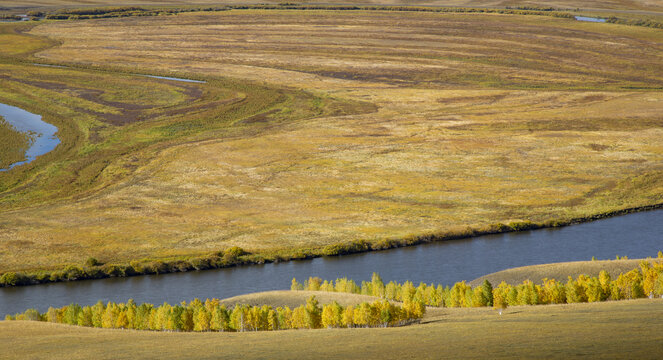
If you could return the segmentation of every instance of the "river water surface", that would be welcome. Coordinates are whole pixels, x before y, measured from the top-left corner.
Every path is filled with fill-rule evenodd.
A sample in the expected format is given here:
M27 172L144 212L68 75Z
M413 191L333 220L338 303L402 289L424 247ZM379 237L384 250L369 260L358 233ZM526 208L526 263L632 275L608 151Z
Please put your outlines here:
M30 162L36 159L36 157L52 151L61 142L54 134L59 130L55 126L41 120L42 116L31 113L20 108L0 103L0 115L7 122L20 132L29 133L34 134L34 140L30 147L25 154L26 160L11 164L8 168L0 169L0 171L6 171L16 166Z
M461 240L446 241L383 251L284 263L246 266L224 269L194 272L82 281L0 289L0 316L23 311L28 308L36 308L44 312L49 306L60 307L75 302L85 306L101 301L125 302L131 297L137 302L161 303L165 301L172 304L197 298L224 298L257 291L288 289L293 276L302 281L310 276L318 276L324 279L347 277L356 281L369 280L373 271L378 272L385 281L394 280L401 282L411 280L416 284L422 282L449 285L462 280L471 280L486 274L513 267L554 262L589 260L594 256L598 259L613 259L616 255L640 258L656 255L657 251L663 250L663 209L627 215L555 229L547 229L487 236Z
M152 78L169 80L182 82L199 83L206 83L206 81L196 80L183 78L173 77L161 76L151 75L135 74L137 75Z
M590 17L578 16L574 16L575 20L582 21L592 22L605 23L606 21L606 19L600 18Z

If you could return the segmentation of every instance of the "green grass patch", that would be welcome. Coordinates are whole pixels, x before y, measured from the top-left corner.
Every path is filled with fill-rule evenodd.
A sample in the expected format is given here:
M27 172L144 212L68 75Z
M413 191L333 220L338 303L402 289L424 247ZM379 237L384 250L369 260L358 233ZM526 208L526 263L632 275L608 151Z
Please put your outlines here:
M2 145L0 149L2 156L0 159L0 169L6 168L10 165L25 160L25 153L30 146L34 138L29 134L17 131L13 126L0 117L0 142Z

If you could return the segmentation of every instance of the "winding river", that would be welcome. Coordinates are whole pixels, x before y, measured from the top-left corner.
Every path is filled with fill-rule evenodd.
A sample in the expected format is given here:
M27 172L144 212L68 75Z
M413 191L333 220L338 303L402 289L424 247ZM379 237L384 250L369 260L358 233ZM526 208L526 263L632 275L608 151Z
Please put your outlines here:
M41 120L42 116L31 113L20 108L0 103L0 116L7 122L20 132L30 133L35 136L31 145L25 153L26 160L11 164L8 168L0 169L0 171L6 171L11 169L16 166L28 163L35 160L37 156L45 154L53 150L61 142L55 134L59 130L55 126Z
M23 311L28 308L36 308L43 312L50 306L59 307L75 302L85 306L101 301L125 302L131 297L137 302L161 303L165 301L172 304L195 298L224 298L252 292L289 288L293 276L302 281L310 276L318 276L324 279L347 277L356 281L369 280L373 271L378 272L386 282L390 280L448 284L463 280L470 280L486 274L513 267L554 262L589 260L594 256L598 259L614 259L616 255L640 258L656 255L657 251L663 250L663 209L626 215L555 229L548 229L484 236L469 239L440 242L410 247L338 257L317 258L312 260L248 266L206 271L60 283L0 289L0 316Z

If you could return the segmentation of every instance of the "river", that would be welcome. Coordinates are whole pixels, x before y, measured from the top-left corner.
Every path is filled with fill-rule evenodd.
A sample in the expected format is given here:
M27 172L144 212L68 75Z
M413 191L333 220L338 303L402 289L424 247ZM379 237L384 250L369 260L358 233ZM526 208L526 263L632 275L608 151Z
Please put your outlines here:
M131 298L138 302L162 303L166 301L172 304L197 298L224 298L247 293L289 288L292 277L302 281L310 276L318 276L324 279L347 277L356 281L369 280L373 271L378 272L385 281L394 280L401 282L411 280L417 284L421 282L449 285L462 280L471 280L483 275L513 267L554 262L589 260L594 256L598 259L614 259L616 255L640 258L656 255L657 251L663 250L663 209L647 212L635 213L567 227L485 236L468 239L438 242L411 247L337 257L318 258L311 260L247 266L207 271L59 283L0 289L0 316L34 307L44 312L49 306L60 307L73 302L89 306L99 300L124 302Z
M0 116L2 117L18 131L34 134L34 140L28 149L25 154L26 160L11 164L8 168L0 169L0 171L6 171L16 166L34 161L36 157L52 151L61 142L55 135L58 130L55 126L41 120L42 116L31 113L20 108L0 103Z

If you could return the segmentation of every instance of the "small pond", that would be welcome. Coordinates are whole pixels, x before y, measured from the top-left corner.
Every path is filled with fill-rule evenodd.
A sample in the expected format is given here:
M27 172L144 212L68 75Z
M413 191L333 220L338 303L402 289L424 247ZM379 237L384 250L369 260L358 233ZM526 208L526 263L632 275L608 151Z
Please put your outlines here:
M606 19L601 18L589 17L579 16L575 16L575 19L579 21L596 22L601 23L605 23L606 21Z

